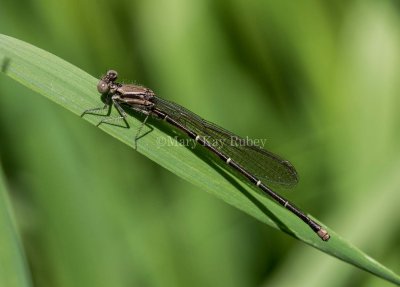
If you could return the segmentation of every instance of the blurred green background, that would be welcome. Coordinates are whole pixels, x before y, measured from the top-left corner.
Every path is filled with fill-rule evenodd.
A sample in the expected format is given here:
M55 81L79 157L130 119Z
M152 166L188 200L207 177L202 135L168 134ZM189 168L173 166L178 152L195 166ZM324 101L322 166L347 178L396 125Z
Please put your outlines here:
M400 218L398 207L400 203L399 101L400 81L400 6L398 1L227 1L215 0L193 1L174 0L166 1L41 0L29 1L0 0L0 32L21 39L57 55L99 78L109 68L117 69L124 82L133 81L152 88L159 96L177 102L204 117L242 136L267 140L267 148L289 159L300 173L300 182L295 191L285 196L395 272L400 272ZM324 286L390 286L384 281L315 250L292 238L255 220L166 171L138 153L55 104L1 74L0 79L0 157L34 286L320 286L322 281Z

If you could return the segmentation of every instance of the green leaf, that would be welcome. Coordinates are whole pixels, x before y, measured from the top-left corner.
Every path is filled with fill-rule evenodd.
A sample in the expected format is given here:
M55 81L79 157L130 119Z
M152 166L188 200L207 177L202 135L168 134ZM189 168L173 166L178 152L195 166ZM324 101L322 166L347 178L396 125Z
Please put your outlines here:
M344 240L333 231L328 228L331 238L329 242L324 242L313 233L310 228L289 212L268 198L261 195L233 176L204 158L201 151L194 152L188 148L178 145L175 139L163 131L165 127L161 122L152 126L153 130L140 139L137 143L137 151L179 176L269 225L279 229L300 240L322 251L392 282L400 284L399 276ZM83 111L90 108L102 106L99 95L96 90L98 79L91 76L75 66L47 52L19 40L0 34L0 63L2 72L24 85L64 107L77 115L81 115ZM141 124L141 120L131 116L128 121L132 129L126 129L104 124L99 127L112 136L130 146L134 147L133 139L138 128ZM99 123L99 117L87 115L83 119L95 124Z
M4 181L2 170L0 165L0 286L9 286L22 287L31 286L31 281L30 274L27 267L25 255L22 246L16 224L14 218L13 213Z

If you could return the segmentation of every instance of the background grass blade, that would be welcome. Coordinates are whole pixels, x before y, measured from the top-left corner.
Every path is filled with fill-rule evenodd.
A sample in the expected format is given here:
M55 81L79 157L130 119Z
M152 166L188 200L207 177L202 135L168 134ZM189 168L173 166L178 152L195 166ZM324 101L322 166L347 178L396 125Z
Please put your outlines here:
M187 148L178 145L174 139L164 132L163 124L156 124L151 132L138 141L138 151L167 169L216 196L267 224L280 229L287 233L320 250L392 282L400 284L400 277L344 240L333 231L328 228L332 238L328 243L323 242L312 233L309 228L288 212L268 199L261 196L233 177L203 158L201 150L194 152ZM55 56L31 45L4 35L0 35L0 60L2 72L24 85L64 107L77 115L81 114L83 110L101 105L95 88L98 80L78 68ZM133 117L129 119L131 129L120 128L102 124L100 128L117 139L132 147L134 134L141 121ZM100 118L93 116L85 116L84 118L94 124L98 122ZM164 144L170 140L178 146Z
M8 196L8 192L4 180L2 168L0 165L0 267L0 286L4 286L27 287L32 286L24 250L21 244L19 232L14 219L14 214Z

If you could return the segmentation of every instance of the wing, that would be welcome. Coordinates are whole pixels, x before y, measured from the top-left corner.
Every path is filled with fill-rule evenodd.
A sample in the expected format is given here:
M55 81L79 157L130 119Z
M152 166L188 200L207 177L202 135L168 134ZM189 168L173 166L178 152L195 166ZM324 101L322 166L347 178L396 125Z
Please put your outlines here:
M211 145L235 161L248 171L261 180L287 187L291 187L298 183L298 179L297 172L292 164L288 161L242 138L212 123L205 120L183 107L179 105L157 97L155 103L158 108L164 111L172 118L205 139Z

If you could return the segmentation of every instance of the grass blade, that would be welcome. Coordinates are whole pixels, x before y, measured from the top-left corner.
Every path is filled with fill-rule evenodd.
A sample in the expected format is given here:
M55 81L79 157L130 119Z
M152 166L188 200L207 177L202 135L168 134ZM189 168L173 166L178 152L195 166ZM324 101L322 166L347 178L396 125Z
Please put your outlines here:
M29 272L27 267L26 260L13 214L13 213L4 181L3 173L0 165L0 247L0 286L12 286L25 287L32 286Z

